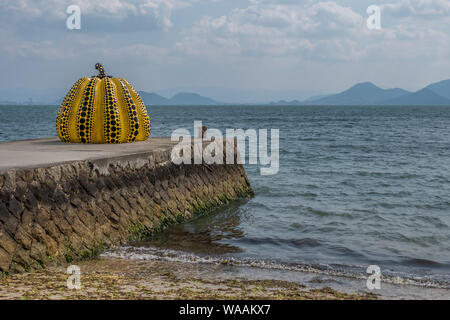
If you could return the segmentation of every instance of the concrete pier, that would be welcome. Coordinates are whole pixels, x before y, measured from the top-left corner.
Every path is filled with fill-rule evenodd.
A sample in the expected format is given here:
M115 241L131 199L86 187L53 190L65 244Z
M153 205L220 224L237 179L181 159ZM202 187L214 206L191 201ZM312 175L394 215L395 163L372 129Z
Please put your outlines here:
M171 141L170 138L152 138L146 141L129 144L74 144L64 143L56 138L49 138L30 140L24 140L0 143L0 173L12 169L28 168L47 167L68 162L117 157L134 154L155 152L158 153L170 150L177 143Z
M69 262L94 257L110 245L123 244L146 238L168 226L207 212L239 197L247 197L253 193L244 169L240 164L207 164L177 165L173 164L170 157L174 143L168 138L152 138L147 141L130 144L103 145L65 144L55 138L39 139L0 143L0 272L17 272L45 267L49 263Z

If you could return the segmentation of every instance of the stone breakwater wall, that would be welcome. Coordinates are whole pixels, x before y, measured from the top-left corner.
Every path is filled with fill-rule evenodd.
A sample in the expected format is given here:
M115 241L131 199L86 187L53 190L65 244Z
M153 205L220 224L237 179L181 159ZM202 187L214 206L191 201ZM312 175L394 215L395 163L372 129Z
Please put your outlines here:
M0 172L0 269L2 273L27 271L45 267L49 263L71 262L96 256L109 246L123 244L144 239L172 224L181 222L238 198L252 195L252 190L244 169L240 164L219 164L175 165L170 161L171 147L147 152L96 159L71 161L48 166L13 169Z

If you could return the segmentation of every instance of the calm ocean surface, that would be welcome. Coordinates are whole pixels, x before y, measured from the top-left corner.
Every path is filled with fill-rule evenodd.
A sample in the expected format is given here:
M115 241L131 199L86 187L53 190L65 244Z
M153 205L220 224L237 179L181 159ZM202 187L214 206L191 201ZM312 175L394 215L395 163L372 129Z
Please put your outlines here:
M260 176L258 165L246 165L247 173L255 192L255 198L232 204L209 216L171 228L151 241L117 249L110 254L130 258L138 256L212 262L290 270L314 269L324 272L363 275L370 264L379 265L383 274L427 285L450 288L450 108L442 107L317 107L265 106L226 106L222 107L149 107L153 136L170 136L173 130L181 127L193 130L193 120L200 120L210 128L244 128L280 128L280 170L276 176ZM0 106L0 141L5 141L52 136L56 135L54 125L58 106Z

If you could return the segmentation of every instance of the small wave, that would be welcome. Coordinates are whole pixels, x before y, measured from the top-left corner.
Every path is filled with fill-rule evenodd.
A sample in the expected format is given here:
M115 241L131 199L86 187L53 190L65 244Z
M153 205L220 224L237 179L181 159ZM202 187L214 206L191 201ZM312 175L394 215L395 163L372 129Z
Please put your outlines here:
M417 221L418 220L422 221L428 224L432 224L434 227L439 228L448 228L449 226L443 221L438 217L428 216L422 215L418 215L414 217Z
M241 243L254 244L268 244L276 246L291 246L296 248L307 247L318 247L323 244L318 240L310 238L296 239L286 239L262 237L254 238L256 237L247 237L241 239Z
M396 180L411 179L415 179L423 177L423 175L421 175L413 173L406 173L386 172L366 171L356 171L355 174L362 177L373 177L390 178Z
M442 268L446 268L450 267L449 265L426 259L414 258L410 258L412 259L404 259L402 263L409 265L413 265L421 267L429 267Z
M307 211L308 212L315 216L324 217L338 217L348 219L353 219L354 217L351 213L347 212L341 212L343 213L327 211L313 208L311 207L305 207Z
M312 273L329 276L344 277L355 279L367 279L367 275L364 273L367 266L353 265L305 264L293 263L285 263L274 261L259 259L230 257L208 256L202 256L175 250L150 247L141 247L122 246L113 248L100 256L104 257L124 259L149 261L153 260L160 261L170 261L183 263L206 264L253 268L258 268L268 270L276 270ZM424 276L400 275L393 272L383 272L382 279L383 282L397 285L410 285L429 288L450 289L450 279L447 281L436 280L430 277Z

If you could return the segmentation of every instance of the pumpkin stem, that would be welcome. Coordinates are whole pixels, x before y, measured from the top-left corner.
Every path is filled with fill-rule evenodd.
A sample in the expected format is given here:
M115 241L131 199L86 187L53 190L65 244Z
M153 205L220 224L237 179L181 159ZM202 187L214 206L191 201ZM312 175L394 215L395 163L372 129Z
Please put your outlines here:
M106 75L103 67L100 63L96 63L95 68L95 69L99 70L99 75L98 73L97 77L102 78L106 77Z

